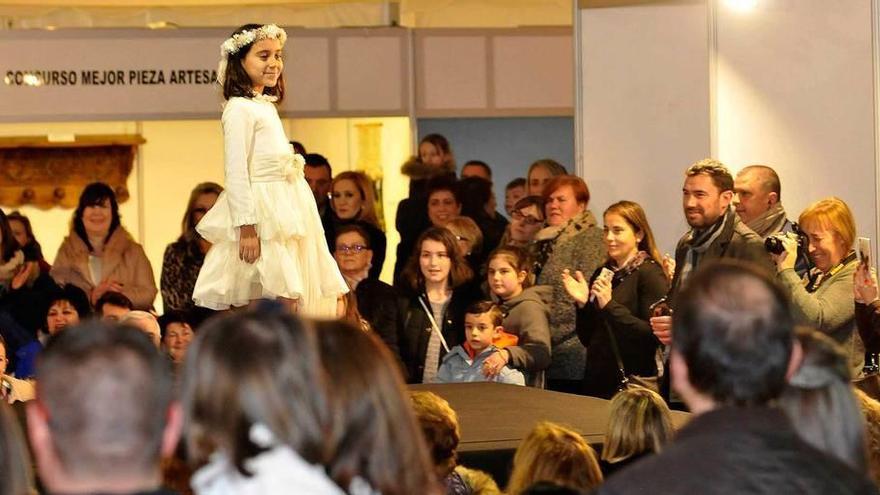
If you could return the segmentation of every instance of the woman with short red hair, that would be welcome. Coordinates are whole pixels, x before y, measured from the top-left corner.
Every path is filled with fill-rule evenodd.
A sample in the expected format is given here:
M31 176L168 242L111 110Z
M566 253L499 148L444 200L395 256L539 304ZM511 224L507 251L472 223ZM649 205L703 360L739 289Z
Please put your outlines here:
M551 365L547 373L547 389L580 394L585 369L586 350L579 341L575 329L575 303L565 290L562 277L563 271L592 273L603 263L605 256L602 231L592 213L587 209L590 196L586 183L580 178L572 175L561 175L552 179L543 190L547 226L535 235L538 257L535 267L536 282L540 285L550 285L553 289L553 298L550 302Z

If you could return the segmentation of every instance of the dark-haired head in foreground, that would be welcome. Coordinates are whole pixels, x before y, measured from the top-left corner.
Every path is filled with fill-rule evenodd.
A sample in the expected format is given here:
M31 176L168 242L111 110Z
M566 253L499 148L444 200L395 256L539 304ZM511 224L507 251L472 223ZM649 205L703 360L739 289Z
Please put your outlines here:
M160 458L171 453L176 445L180 429L180 413L172 401L172 379L168 360L162 356L144 333L135 328L92 321L52 336L37 362L38 397L27 405L28 430L40 477L50 493L123 493L154 490L160 485Z

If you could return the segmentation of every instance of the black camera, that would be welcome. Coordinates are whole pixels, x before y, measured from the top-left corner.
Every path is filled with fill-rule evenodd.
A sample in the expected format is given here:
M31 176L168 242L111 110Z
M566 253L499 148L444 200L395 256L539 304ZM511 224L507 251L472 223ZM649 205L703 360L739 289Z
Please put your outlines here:
M764 242L765 249L770 253L777 255L784 253L784 246L782 240L787 234L785 233L777 233L766 238ZM792 233L796 234L797 248L799 253L804 252L808 244L808 239L796 223L792 223Z

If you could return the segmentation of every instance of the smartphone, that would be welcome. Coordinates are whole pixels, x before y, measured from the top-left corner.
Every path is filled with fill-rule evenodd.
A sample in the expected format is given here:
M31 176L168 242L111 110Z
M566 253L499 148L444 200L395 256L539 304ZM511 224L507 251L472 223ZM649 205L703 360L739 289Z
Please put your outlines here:
M871 265L870 255L871 251L870 239L863 237L859 237L857 241L857 247L856 251L860 263L869 268Z
M603 267L599 274L597 276L596 280L603 279L610 283L614 276L614 272L606 267ZM595 300L595 296L592 294L590 294L589 301L591 302Z

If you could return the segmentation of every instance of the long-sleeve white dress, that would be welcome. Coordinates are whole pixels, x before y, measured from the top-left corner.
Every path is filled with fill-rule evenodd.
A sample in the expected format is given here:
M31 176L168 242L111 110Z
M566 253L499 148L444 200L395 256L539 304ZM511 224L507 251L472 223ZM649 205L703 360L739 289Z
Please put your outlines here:
M274 104L263 96L252 98L233 97L226 104L222 117L225 153L224 157L226 189L196 227L200 235L212 244L195 284L193 299L197 305L217 310L246 305L253 299L282 297L299 300L299 310L302 315L321 318L335 317L338 296L347 292L348 288L328 248L314 198L304 178L304 158L293 153ZM260 240L261 254L255 263L249 264L239 259L239 234L241 225L255 225Z

